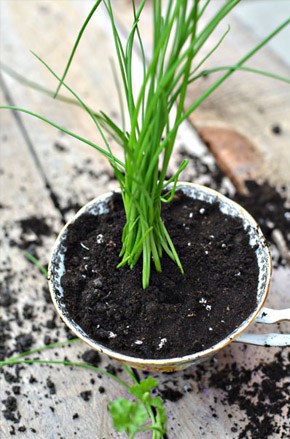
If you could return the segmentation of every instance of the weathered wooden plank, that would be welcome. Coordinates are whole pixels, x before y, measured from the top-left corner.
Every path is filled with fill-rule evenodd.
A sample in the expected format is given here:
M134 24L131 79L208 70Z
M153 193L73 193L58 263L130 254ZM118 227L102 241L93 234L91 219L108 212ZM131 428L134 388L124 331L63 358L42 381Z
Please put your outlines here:
M241 135L235 131L223 128L217 128L205 127L199 129L199 135L209 148L212 153L216 158L217 165L218 165L222 172L229 176L239 193L249 194L245 183L248 180L256 180L263 177L261 166L263 160L262 156L246 137Z
M1 2L2 12L2 60L29 78L38 81L53 91L56 86L56 81L36 59L29 53L29 49L33 50L47 61L58 73L62 72L76 35L82 21L82 13L79 2L66 2L34 1L28 2ZM110 170L106 160L89 147L67 136L61 137L59 132L43 123L28 116L19 115L29 133L36 152L64 212L69 211L71 206L82 204L102 192L114 186L109 177ZM100 63L103 69L98 73L94 64L96 59L102 59L104 53L110 52L104 31L91 29L91 43L80 47L73 69L73 74L68 76L68 82L87 102L98 110L101 108L111 114L115 109L115 96L112 85L109 63ZM57 102L21 85L5 76L6 81L14 103L38 113L71 130L97 143L101 143L100 137L93 123L83 110ZM64 146L57 148L58 143Z
M245 350L243 346L232 345L217 355L217 361L205 363L205 370L191 368L187 374L192 376L188 378L182 372L171 376L158 376L162 388L167 385L185 394L177 403L167 402L169 418L169 437L185 439L192 437L239 437L233 430L233 419L238 421L240 428L247 423L248 418L237 404L231 405L226 401L220 405L224 391L220 388L215 388L209 381L218 368L231 367L236 362L239 366L246 365L248 369L258 367L263 362L272 362L274 353L280 350L249 347ZM23 392L29 394L28 398L23 397L20 409L23 416L21 422L26 423L37 430L35 434L29 430L26 437L47 437L47 432L51 432L51 437L61 436L65 437L120 437L111 431L107 415L103 411L109 399L123 393L103 379L101 383L105 382L106 394L100 396L97 389L100 381L96 380L91 400L87 403L78 397L80 391L92 388L90 381L91 375L81 370L69 371L60 368L55 375L50 369L50 375L57 387L57 393L53 398L54 415L49 408L52 401L42 397L42 393L47 393L46 376L44 379L44 368L34 366L33 373L38 379L38 383L28 383L31 369L27 368L22 372L25 385ZM82 2L70 2L72 15L66 14L68 2L26 2L25 11L29 20L23 24L24 8L20 2L2 2L1 6L7 7L7 15L3 15L7 23L14 24L15 34L5 27L5 51L6 61L13 65L13 59L18 59L24 69L28 69L30 64L22 53L28 45L49 55L49 61L56 65L66 57L68 46L62 53L62 47L55 48L59 40L66 42L70 33L72 38L67 44L71 44L78 29L79 18L82 13ZM57 138L50 129L26 119L23 125L29 129L33 145L39 147L41 161L48 179L58 196L63 210L68 206L71 197L78 202L82 202L107 188L108 184L106 177L95 181L90 177L76 172L75 165L81 167L87 158L92 159L89 169L93 171L107 172L107 164L87 148L68 142L72 151L61 151L51 146ZM79 53L80 65L87 63L89 75L83 75L75 63L75 72L71 77L72 84L76 82L82 93L89 93L89 103L96 101L90 97L93 90L101 107L111 111L111 98L108 104L105 96L112 85L100 86L110 83L108 71L96 67L94 61L89 58L94 51L102 60L104 52L109 52L110 45L103 27L97 27L98 43L102 45L102 53L96 45L96 34L90 36L88 48ZM81 131L91 136L92 130L79 110L72 108L68 111L63 105L53 104L36 94L24 89L6 78L9 89L17 103L31 107L33 102L37 111L41 111L44 105L46 114L66 124L73 129L77 124ZM274 277L270 298L271 304L283 307L290 273L283 269L283 287ZM41 30L49 23L49 32L36 41L33 24L35 20ZM74 348L60 351L72 358L82 354L84 348ZM41 70L36 63L34 69L35 79L44 78L40 74ZM77 411L81 418L73 421L71 416ZM62 324L57 324L56 331L62 334ZM186 392L184 386L190 384L192 392ZM188 127L188 134L179 141L190 138L191 133ZM41 276L35 273L37 283L42 282ZM46 334L53 336L53 330L46 328ZM52 85L49 76L45 77L47 85ZM252 390L251 385L247 384L244 391ZM13 258L18 265L19 255ZM276 422L283 423L283 415ZM33 183L29 191L29 197L32 192ZM54 353L50 353L50 358L55 358ZM31 399L30 405L25 399ZM33 411L38 411L40 415L36 415ZM257 383L262 380L258 376ZM23 283L23 289L28 290ZM35 200L34 205L40 204ZM209 408L212 404L214 411ZM28 173L34 175L35 171Z
M212 125L217 126L234 127L242 134L246 136L253 142L265 158L264 176L275 184L290 184L289 173L290 159L288 148L290 141L289 123L290 105L290 92L289 85L274 80L243 72L237 72L217 90L191 118L192 123L199 127ZM231 26L231 32L219 51L215 53L206 66L210 68L216 65L232 65L258 43L258 39L232 15L228 21ZM289 69L271 49L265 48L260 52L246 65L254 68L273 72L289 78ZM213 80L209 76L206 80L200 81L196 87L192 86L188 96L187 104L194 100L196 95L212 84ZM225 30L227 22L215 34L217 39ZM281 129L281 134L276 134L272 129L278 125ZM214 43L210 41L205 48L206 51Z
M61 321L57 318L49 297L45 278L24 256L25 251L35 252L41 263L46 264L57 232L61 226L61 216L54 206L22 133L16 123L12 112L1 111L1 214L2 222L0 242L1 248L1 315L3 322L1 337L5 346L10 348L10 352L41 346L46 343L67 339L67 332ZM14 414L20 423L14 423L4 418L5 405L1 404L1 437L8 438L15 427L17 436L19 427L25 426L27 430L21 435L28 438L47 437L73 437L75 432L88 436L96 431L101 437L120 437L112 431L107 414L107 401L122 394L122 389L115 386L105 377L99 378L96 373L80 369L69 370L63 366L49 366L31 365L20 370L20 382L11 383L8 373L16 376L16 367L5 367L4 374L0 373L1 401L5 400L11 393L12 386L20 384L21 395L17 397L17 410ZM80 361L81 356L88 348L80 342L69 347L42 353L39 357L43 359L59 360L67 356L72 360ZM81 391L92 390L92 395L88 403L80 397ZM50 395L54 388L49 385L49 379L54 383L56 392ZM106 390L106 394L101 394L98 389L102 385ZM109 363L106 358L101 365L105 367ZM72 416L76 413L80 416L74 420ZM1 92L1 103L6 101ZM94 385L89 381L94 378Z

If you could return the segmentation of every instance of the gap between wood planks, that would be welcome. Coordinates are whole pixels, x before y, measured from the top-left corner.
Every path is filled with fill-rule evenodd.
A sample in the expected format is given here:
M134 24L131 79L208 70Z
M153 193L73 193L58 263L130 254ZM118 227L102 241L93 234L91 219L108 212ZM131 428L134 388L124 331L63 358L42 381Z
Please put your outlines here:
M65 224L65 217L64 212L59 203L57 197L52 188L37 154L27 130L18 111L13 110L12 113L16 123L19 129L22 134L23 138L27 145L31 154L37 170L43 181L45 186L49 193L52 202L58 212L60 213L61 217L62 223ZM12 106L16 105L7 87L4 79L2 75L0 75L0 85L3 91L4 97L6 98L8 105Z
M223 438L226 433L231 431L232 422L224 413L224 407L220 404L217 409L220 411L218 420L213 419L212 414L209 410L210 402L210 397L216 395L219 402L222 396L222 391L213 392L213 389L209 388L206 381L205 375L211 373L213 366L207 365L205 369L204 377L199 382L191 378L191 382L193 392L185 394L183 398L177 403L167 403L169 416L170 414L169 425L171 437L175 437L187 439L195 433L196 435L201 434L199 430L200 426L204 426L204 430L210 438L218 437ZM58 382L65 381L59 388L60 396L63 400L59 410L60 418L59 422L63 430L64 435L70 438L72 422L71 417L72 413L71 410L75 410L79 400L76 396L79 390L78 387L83 381L86 386L86 376L81 374L81 370L71 371L69 375L72 385L68 390L69 382L62 377L68 377L67 370L58 371L56 375L61 374ZM233 345L218 355L218 360L219 364L231 364L234 360L239 364L247 363L247 367L254 366L259 360L259 354L266 361L271 361L273 356L273 350L269 351L265 351L261 348L249 347L246 352L239 346ZM49 431L44 429L49 425L52 431L56 426L55 418L48 416L49 409L40 411L42 421L40 427L37 418L31 420L31 414L35 410L39 410L39 398L32 398L32 405L26 407L27 413L27 422L37 425L41 432ZM94 432L98 423L98 410L93 409L89 410L90 406L84 404L82 408L84 415L82 427L82 433L85 435L87 431L90 433ZM236 416L235 406L229 409L234 420ZM169 385L173 387L173 381L177 378L168 376ZM27 369L27 387L29 387L29 374L31 369ZM277 297L274 293L273 298L273 304L277 303ZM43 370L39 370L40 381L42 379ZM277 281L276 288L279 294L280 285ZM35 397L33 391L30 384L30 394ZM27 123L23 122L23 126L30 127ZM118 436L114 433L111 433L113 438ZM286 296L286 286L285 286L283 291ZM42 164L43 168L45 164L43 160ZM54 181L50 179L52 186ZM183 377L179 373L178 378ZM287 278L284 285L287 285ZM71 183L77 186L75 182ZM208 430L212 427L212 431ZM203 150L201 147L201 154Z

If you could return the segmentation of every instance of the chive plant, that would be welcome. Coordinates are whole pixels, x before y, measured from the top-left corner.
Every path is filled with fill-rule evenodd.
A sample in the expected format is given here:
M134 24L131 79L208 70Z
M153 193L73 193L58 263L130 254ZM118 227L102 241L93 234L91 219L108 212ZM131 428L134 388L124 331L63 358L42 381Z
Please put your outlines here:
M118 268L127 265L132 269L141 256L143 260L142 282L143 288L148 287L152 260L157 272L162 272L161 259L164 252L174 261L183 273L182 265L161 216L161 203L169 203L174 198L177 182L180 174L187 164L186 159L182 162L174 175L166 182L167 170L179 128L183 121L222 83L237 70L244 70L272 77L290 83L290 79L244 66L246 62L272 38L290 23L289 18L234 65L203 70L203 65L212 54L218 48L229 31L228 29L209 52L198 61L196 60L206 42L220 23L240 1L238 0L227 0L218 3L211 18L201 25L201 19L212 1L190 0L155 0L151 2L153 22L152 48L150 60L145 59L145 52L139 25L146 0L139 2L131 0L133 23L125 43L119 33L111 0L96 0L79 33L62 76L58 76L41 58L34 54L59 81L54 97L64 99L59 93L60 87L64 87L73 95L73 101L82 107L92 119L101 135L105 146L101 147L35 113L16 107L9 107L29 114L39 118L96 149L107 157L120 184L126 218L126 222L122 235L122 248ZM74 91L64 82L79 43L87 26L102 2L110 21L115 47L117 66L113 68L114 79L117 87L122 122L120 126L103 112L99 113L92 111ZM220 72L220 77L185 110L184 105L188 86L204 75ZM136 93L134 85L134 54L137 48L141 54L142 68L142 82ZM109 135L122 146L124 154L123 162L113 154L106 136ZM34 84L28 84L38 88L42 89ZM129 122L125 124L126 116Z

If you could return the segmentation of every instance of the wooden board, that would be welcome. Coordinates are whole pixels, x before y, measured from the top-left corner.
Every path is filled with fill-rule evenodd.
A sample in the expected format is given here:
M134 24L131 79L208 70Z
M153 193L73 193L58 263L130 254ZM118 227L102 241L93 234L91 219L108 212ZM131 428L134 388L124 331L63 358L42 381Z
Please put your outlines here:
M47 303L43 291L45 281L42 275L26 261L20 247L23 232L19 221L33 216L44 218L54 232L49 237L42 236L42 243L35 246L42 264L47 263L51 246L64 218L68 218L78 206L99 194L116 187L116 182L110 178L111 171L105 159L86 146L59 133L41 122L21 115L16 118L8 112L1 112L1 119L7 140L1 142L2 196L4 228L2 273L4 277L3 284L10 290L12 295L19 294L19 301L4 309L6 320L10 319L15 335L33 333L34 347L42 345L45 337L65 339L67 335L63 325L57 318L54 322L55 326L46 323L55 319L52 304ZM68 369L62 366L51 367L35 365L26 367L21 372L22 393L18 409L21 415L19 426L26 425L27 431L15 433L24 438L82 438L86 437L111 438L124 437L113 431L107 412L108 401L125 393L108 379L82 369ZM178 402L167 401L168 423L168 438L237 438L239 433L233 432L235 421L242 430L250 418L236 405L224 400L224 391L212 385L211 378L216 372L237 363L238 367L259 368L253 381L262 382L261 363L271 363L278 350L231 344L201 368L191 368L185 373L181 372L173 375L157 375L161 390L168 386L183 393ZM50 89L55 89L55 81L31 55L29 48L43 56L58 73L62 71L78 30L91 4L81 0L54 2L47 0L26 2L1 0L1 48L3 61L30 78L40 82ZM116 113L116 97L109 65L105 60L111 52L112 42L109 36L107 23L101 14L101 19L94 19L79 50L68 81L90 105L97 109L103 109L110 114ZM101 140L93 124L80 109L56 102L18 83L4 75L6 98L14 103L45 115L58 123L95 141ZM219 126L230 126L247 133L250 122L236 122L234 106L224 111L224 97L211 99L211 106L203 106L193 122L198 126L207 125L208 121ZM189 124L185 124L179 136L177 151L172 164L172 172L180 159L178 148L183 147L188 152L194 152L204 165L214 166L214 161ZM281 268L274 273L268 306L284 307L290 281L289 269ZM266 101L270 102L267 123L272 123L289 103L289 96L275 87ZM247 108L248 103L261 99L261 95L254 96L256 88L252 88L249 98L242 78L231 84L228 96ZM87 348L81 343L41 354L41 358L60 359L67 355L70 360L80 360ZM27 318L23 327L19 328L15 312L22 316L25 304L32 304L39 323L45 321L39 332L33 331L32 322ZM254 105L253 119L259 130L257 144L265 138L271 139L272 134L264 130L266 122L258 116ZM117 2L117 17L125 32L129 20L125 2ZM208 175L200 175L192 166L185 175L189 180L199 178L201 182L213 183ZM11 386L1 374L1 402L11 391ZM3 438L10 437L11 423L2 417L1 424ZM49 376L56 385L56 394L50 395L47 380ZM92 390L92 397L86 402L79 395L84 390ZM285 412L276 418L278 425L283 425ZM150 19L147 9L145 19L148 36ZM252 389L250 381L244 385L244 392ZM108 360L103 357L101 367L107 366ZM98 389L102 385L107 390L102 395ZM10 373L15 374L15 368L6 368ZM14 347L17 338L8 341ZM37 382L30 382L30 375L36 378ZM136 73L140 68L140 63L136 62ZM73 419L75 413L79 413L79 418ZM239 98L235 98L234 91L238 93ZM282 126L288 127L286 119ZM271 155L276 160L277 152ZM253 38L245 31L247 38ZM280 140L285 143L284 134ZM276 58L274 64L280 66ZM144 439L151 434L143 434Z
M43 346L48 336L51 341L67 339L67 332L62 322L57 318L48 294L46 278L23 256L25 251L36 251L39 261L45 265L57 233L61 226L61 216L53 204L41 175L21 130L12 113L1 111L1 209L2 217L1 238L1 304L11 302L9 306L4 307L1 312L1 319L8 322L16 338L5 340L12 350L18 347L22 336L33 335L33 347ZM15 430L24 425L28 427L23 437L36 438L45 436L49 430L52 437L57 437L60 431L63 437L73 437L75 431L89 436L91 431L98 431L101 437L110 437L111 428L106 413L107 401L122 394L122 390L111 385L106 377L98 378L97 374L80 369L68 370L63 366L58 367L31 365L20 370L22 396L18 399L18 410L22 417ZM56 360L68 356L70 360L78 361L81 356L87 349L81 342L69 347L47 352L40 358ZM23 222L36 217L51 228L49 235L35 234L23 226ZM88 403L79 397L80 392L93 388L90 381L93 377L95 382L90 403L95 409L86 414ZM1 402L11 393L11 385L1 373ZM10 437L11 425L3 416L1 407L1 437L6 438ZM54 382L56 387L56 394L48 398L50 390L47 384L48 379ZM101 395L97 389L101 386L106 386L106 394ZM15 375L15 368L7 367L5 371ZM74 423L71 418L76 413L80 414ZM34 317L32 322L27 312L32 312ZM1 103L6 101L1 92ZM105 358L102 367L109 363ZM114 433L113 437L119 437Z
M2 52L5 63L17 69L21 74L41 83L52 91L56 88L56 82L52 76L30 53L29 48L41 56L59 73L63 70L65 61L69 54L83 13L78 2L69 4L70 14L64 15L64 3L32 1L28 4L21 2L1 2L3 27ZM74 205L82 205L103 191L104 185L108 191L114 186L108 178L109 168L106 160L89 147L67 136L61 136L60 132L40 121L20 114L19 117L29 133L31 141L34 146L41 165L64 213L70 215ZM114 96L111 85L111 75L108 64L102 63L102 73L96 73L92 52L100 59L104 50L109 51L104 33L98 30L96 34L91 32L91 46L82 45L77 57L73 73L68 79L69 84L91 105L98 109L102 108L110 114L115 109ZM101 143L100 136L89 117L81 109L54 101L50 98L29 89L5 76L12 101L18 105L29 109L90 140ZM86 64L85 60L89 61L85 70L76 66ZM40 32L40 29L50 28L51 32ZM37 29L33 28L36 15L37 17ZM85 165L87 173L81 171ZM23 21L23 15L30 17ZM91 78L86 82L83 77ZM62 148L57 148L57 144L61 144ZM35 39L35 32L40 35Z

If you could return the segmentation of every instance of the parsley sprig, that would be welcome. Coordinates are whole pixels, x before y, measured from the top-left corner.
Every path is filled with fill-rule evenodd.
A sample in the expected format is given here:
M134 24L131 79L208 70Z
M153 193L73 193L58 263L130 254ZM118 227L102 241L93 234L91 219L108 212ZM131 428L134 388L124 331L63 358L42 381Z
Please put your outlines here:
M119 432L123 432L127 434L128 438L132 439L139 433L150 430L152 431L152 439L162 439L166 431L166 423L167 419L166 412L163 401L160 396L152 396L151 391L158 386L157 380L150 376L138 382L132 370L129 366L122 366L132 381L131 386L115 375L103 369L84 362L77 362L65 360L53 360L34 358L28 358L35 354L47 350L73 344L82 340L75 338L73 339L54 343L42 346L16 355L0 362L0 368L8 365L23 364L37 364L60 365L75 367L80 367L91 370L99 374L105 375L112 379L119 385L126 389L129 394L135 398L133 401L129 398L119 398L109 403L109 410L115 430Z
M125 432L130 439L135 437L137 433L149 430L152 430L152 439L161 439L166 432L166 422L167 420L166 413L163 401L160 396L152 396L152 390L158 386L157 380L150 376L138 382L132 373L132 370L128 366L124 366L125 371L126 370L133 380L133 384L126 390L136 399L132 401L125 398L118 398L109 404L109 408L115 429L119 432Z

